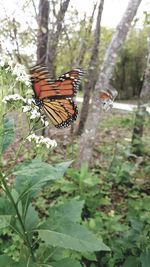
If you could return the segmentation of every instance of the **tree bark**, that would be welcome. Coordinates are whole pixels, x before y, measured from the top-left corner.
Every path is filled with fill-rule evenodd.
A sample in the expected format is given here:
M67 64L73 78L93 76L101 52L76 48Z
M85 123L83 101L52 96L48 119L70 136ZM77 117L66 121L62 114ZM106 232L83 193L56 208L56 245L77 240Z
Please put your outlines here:
M132 140L132 149L133 153L137 156L140 156L142 153L142 147L143 149L142 140L143 132L145 120L146 108L145 104L150 100L150 35L149 33L148 44L148 51L147 64L145 72L143 79L142 88L141 86L141 91L139 99L138 108L136 113L133 131Z
M124 41L129 30L133 19L141 2L141 0L130 0L128 4L127 8L121 20L116 29L116 31L113 36L110 44L105 54L104 61L100 72L99 77L96 83L92 101L91 109L88 115L88 116L85 127L84 132L81 137L79 146L79 150L77 162L76 166L80 168L81 164L85 163L89 164L92 154L94 143L96 137L96 133L100 116L101 116L101 107L99 101L98 102L99 94L100 90L103 90L109 88L109 82L112 77L116 58Z
M64 2L60 4L60 9L57 15L56 24L56 31L53 30L49 35L48 42L47 52L46 59L46 64L49 70L50 75L54 78L55 78L55 65L54 63L56 55L57 48L59 37L62 31L63 19L64 21L65 14L67 10L70 0L65 0Z
M76 66L82 66L83 64L83 63L87 49L88 49L89 39L91 35L92 27L93 24L95 11L96 11L97 3L95 3L93 7L92 15L91 16L89 20L88 26L85 29L85 35L82 42L81 47L78 58L75 60ZM85 22L86 24L86 21Z
M39 2L39 6L38 23L38 28L39 26L37 41L37 63L44 64L45 64L46 58L47 45L48 39L48 32L49 14L49 1L47 0L40 0Z
M87 80L84 85L84 92L83 103L82 105L80 119L77 131L76 133L80 136L83 131L84 127L88 114L89 108L89 104L92 88L93 90L97 79L98 71L97 71L99 60L99 53L100 35L100 28L102 13L103 10L104 0L101 0L99 5L98 10L97 21L95 30L94 35L94 39L93 46L91 54L91 59L90 57L89 65L87 73Z

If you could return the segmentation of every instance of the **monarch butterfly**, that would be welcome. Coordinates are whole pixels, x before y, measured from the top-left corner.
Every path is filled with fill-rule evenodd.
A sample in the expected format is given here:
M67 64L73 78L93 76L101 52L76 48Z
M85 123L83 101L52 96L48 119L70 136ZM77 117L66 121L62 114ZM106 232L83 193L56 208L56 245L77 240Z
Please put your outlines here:
M102 105L103 109L108 110L113 107L113 102L115 98L118 94L118 93L115 89L111 90L108 89L107 91L102 90L99 95L99 98Z
M60 128L64 128L70 125L77 117L78 112L76 104L74 103L72 99L75 95L78 89L80 83L80 79L84 72L82 69L74 69L66 73L61 76L56 80L51 80L48 70L45 66L36 65L30 69L31 80L32 86L34 93L35 104L39 106L39 107L48 117L54 125L55 127Z

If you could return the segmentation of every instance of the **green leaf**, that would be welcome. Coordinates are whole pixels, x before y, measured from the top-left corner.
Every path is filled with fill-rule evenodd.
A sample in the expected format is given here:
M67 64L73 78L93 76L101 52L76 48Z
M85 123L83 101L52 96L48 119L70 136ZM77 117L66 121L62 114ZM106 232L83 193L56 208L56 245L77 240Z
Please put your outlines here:
M63 204L53 207L49 208L49 219L40 227L39 234L44 241L48 244L59 247L71 249L79 251L91 251L106 250L110 250L101 240L97 240L97 238L84 227L74 222L80 220L81 213L84 202L80 201L73 200L68 203Z
M23 211L22 203L20 202L19 202L17 203L17 202L19 198L20 197L18 193L15 189L12 189L11 192L11 194L15 202L16 203L18 204L18 210L21 215L22 215Z
M28 193L28 197L35 197L36 194L41 191L42 187L46 185L49 181L51 181L62 178L64 174L64 173L67 169L71 163L72 162L65 162L52 166L46 163L42 162L42 160L38 158L37 158L33 160L32 161L23 163L19 165L13 173L15 176L16 174L15 188L18 192L19 193L24 195Z
M66 181L63 181L65 182L61 185L60 189L62 192L66 192L70 193L74 191L78 190L78 186L76 184L69 181L70 182Z
M10 202L5 196L1 196L0 199L0 215L3 215L1 216L6 215L14 215L15 213L14 207L13 209L11 202L10 204Z
M91 233L84 227L78 224L73 223L65 220L61 220L61 221L53 224L53 230L46 229L42 229L38 230L40 236L42 240L44 240L47 244L60 247L74 250L83 252L86 251L98 251L102 250L105 251L109 251L109 248L100 240L99 240ZM51 226L51 221L50 224Z
M30 259L30 263L28 258L26 258L25 261L23 261L22 260L18 262L16 262L6 255L0 255L0 267L54 267L50 264L46 264L46 265L39 263L32 262Z
M51 263L53 267L82 267L82 265L77 261L73 259L69 258L67 258L60 260L61 261L53 262Z
M16 262L12 265L9 267L54 267L52 265L48 264L36 263L34 262L28 263L28 261L25 262L21 261L17 263Z
M11 215L0 215L0 229L5 228L10 225Z
M39 219L38 214L34 207L30 204L27 210L26 216L25 219L25 225L26 231L30 232L37 227L38 223L39 223Z
M140 259L142 266L143 267L149 267L150 265L150 250L141 254Z
M48 244L39 242L39 246L36 251L36 257L39 261L40 262L47 262L46 258L47 259L50 261L60 260L64 258L64 249L60 248L57 248L57 249L53 247L50 247Z
M129 256L126 260L124 264L123 263L123 267L134 267L137 266L135 267L140 267L140 263L139 258L133 256Z
M36 261L37 262L33 262L29 251L27 247L28 246L23 245L21 248L20 253L20 258L18 264L17 262L15 266L13 265L15 267L54 267L50 264L45 264L43 263L42 265L42 259L41 262L39 258L37 254ZM45 260L44 256L43 259ZM48 255L47 256L48 258Z
M14 137L14 121L11 119L5 119L3 127L0 130L0 144L1 152L4 153L5 151L11 143L13 141Z
M9 257L6 255L0 255L0 266L3 267L7 267L5 266L9 267L12 267L15 262Z
M51 207L49 209L49 217L53 219L53 221L58 219L61 218L74 222L80 221L81 219L81 213L83 208L84 202L84 201L71 200L70 202L67 202L63 204L57 206Z
M145 196L141 201L141 205L143 210L145 210L149 212L150 210L150 196Z

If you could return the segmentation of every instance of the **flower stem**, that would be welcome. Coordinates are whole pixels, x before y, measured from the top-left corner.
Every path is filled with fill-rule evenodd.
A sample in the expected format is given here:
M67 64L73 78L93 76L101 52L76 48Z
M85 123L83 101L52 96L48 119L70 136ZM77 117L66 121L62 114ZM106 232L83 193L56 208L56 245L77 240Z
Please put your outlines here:
M29 239L27 232L25 228L25 226L22 219L17 206L10 191L8 186L5 180L5 178L0 172L1 180L1 181L3 185L5 191L13 206L15 210L16 214L18 218L18 220L22 229L22 234L24 241L28 248L31 254L32 260L35 261L35 257L33 251L32 246Z

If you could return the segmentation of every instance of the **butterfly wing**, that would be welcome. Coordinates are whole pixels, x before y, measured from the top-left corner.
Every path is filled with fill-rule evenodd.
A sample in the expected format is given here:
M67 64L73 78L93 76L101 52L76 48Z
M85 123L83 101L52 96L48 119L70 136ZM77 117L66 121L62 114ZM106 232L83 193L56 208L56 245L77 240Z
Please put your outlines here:
M52 122L56 128L63 128L68 126L76 119L78 112L77 107L74 103L71 98L75 95L79 86L81 76L85 73L80 69L75 69L68 72L59 77L57 80L51 80L49 73L47 68L37 65L30 70L32 86L34 91L36 104L40 107Z
M113 102L117 94L118 94L116 90L114 91L110 91L110 89L108 93L108 91L101 91L99 95L99 98L103 109L107 110L106 111L112 108L113 106Z
M60 89L60 94L66 97L72 97L76 94L80 84L80 80L83 75L84 75L84 71L81 69L74 69L64 74L58 78L55 82L56 86Z
M107 100L112 99L111 95L107 92L105 91L101 91L99 96L101 101L109 101Z
M46 67L43 67L39 65L37 65L35 66L30 69L31 81L33 90L36 98L41 98L41 92L44 91L46 92L46 88L49 92L49 85L52 81L51 82L50 76Z
M52 100L48 99L44 99L43 102L42 108L44 112L50 120L51 120L55 127L60 128L64 128L68 126L76 119L78 112L77 108L73 101L70 99L56 99Z
M36 97L40 99L49 98L58 99L63 98L67 98L73 97L76 93L80 83L80 80L81 76L85 73L80 69L75 69L66 73L61 76L56 80L55 81L50 79L49 73L47 68L37 65L30 70L32 85L34 92Z

